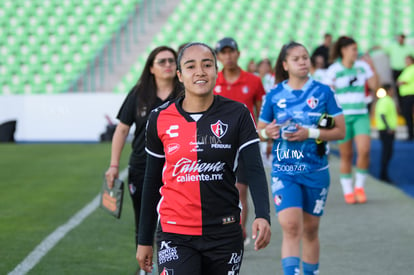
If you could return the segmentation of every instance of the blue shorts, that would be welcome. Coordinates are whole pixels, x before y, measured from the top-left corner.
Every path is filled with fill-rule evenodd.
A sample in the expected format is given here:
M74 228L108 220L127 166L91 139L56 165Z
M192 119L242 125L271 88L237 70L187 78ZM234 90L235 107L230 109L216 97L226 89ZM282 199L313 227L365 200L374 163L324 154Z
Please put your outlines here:
M304 175L283 175L273 176L271 186L276 212L279 212L287 208L296 207L300 208L305 212L315 216L322 216L323 214L329 189L329 171L327 169L315 173L319 175L318 179L323 187L312 187L305 184L303 182L309 179ZM316 176L314 172L312 176Z

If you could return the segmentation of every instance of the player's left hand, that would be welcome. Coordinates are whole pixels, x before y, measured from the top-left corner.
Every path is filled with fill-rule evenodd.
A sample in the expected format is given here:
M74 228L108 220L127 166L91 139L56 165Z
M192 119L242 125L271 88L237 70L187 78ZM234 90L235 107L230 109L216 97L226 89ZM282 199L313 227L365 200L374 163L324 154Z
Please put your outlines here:
M153 257L153 250L152 246L140 245L138 245L136 254L136 258L142 270L144 270L146 272L151 273L152 271L153 261L152 263Z
M262 218L259 218L255 219L252 225L252 237L255 241L254 247L256 251L266 247L270 242L271 234L270 224L269 223L266 219Z
M301 126L300 125L296 125L296 127L297 131L293 133L285 133L285 137L286 137L288 141L303 141L309 138L309 129Z

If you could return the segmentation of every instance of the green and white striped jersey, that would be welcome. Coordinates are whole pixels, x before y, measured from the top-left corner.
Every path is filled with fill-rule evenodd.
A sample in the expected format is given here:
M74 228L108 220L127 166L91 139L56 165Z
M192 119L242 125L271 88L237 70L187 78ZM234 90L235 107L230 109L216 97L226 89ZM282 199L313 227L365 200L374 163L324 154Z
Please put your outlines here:
M345 68L340 60L334 63L328 68L323 81L326 84L332 87L335 91L337 98L343 109L344 115L364 114L368 113L366 100L365 87L366 81L374 75L374 74L369 65L363 60L356 60L352 68Z

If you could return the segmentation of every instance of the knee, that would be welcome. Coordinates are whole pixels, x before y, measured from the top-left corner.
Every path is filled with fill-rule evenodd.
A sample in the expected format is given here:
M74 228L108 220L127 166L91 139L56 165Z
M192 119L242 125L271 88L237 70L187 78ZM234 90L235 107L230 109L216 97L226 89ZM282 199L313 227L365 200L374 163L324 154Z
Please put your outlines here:
M288 237L289 238L298 238L301 236L302 232L301 226L299 222L291 221L290 222L286 222L281 224L283 230L284 236Z
M363 147L358 150L358 153L357 157L366 159L369 158L370 150L370 146L365 146L367 147Z
M318 225L311 225L309 226L305 226L303 234L303 238L309 241L313 241L317 239L318 239L318 235L319 227Z

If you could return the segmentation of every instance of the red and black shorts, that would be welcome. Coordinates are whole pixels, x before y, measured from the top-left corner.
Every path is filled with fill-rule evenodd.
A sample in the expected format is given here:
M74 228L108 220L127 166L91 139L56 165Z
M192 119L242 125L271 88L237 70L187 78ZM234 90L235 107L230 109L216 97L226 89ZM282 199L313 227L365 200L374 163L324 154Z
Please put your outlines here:
M157 231L157 244L158 270L160 274L171 275L203 274L204 275L210 274L223 275L235 275L239 274L244 251L243 243L243 239L241 227L237 227L238 229L233 232L212 236L193 236L168 233Z

